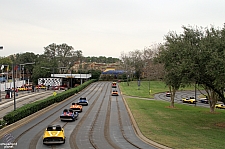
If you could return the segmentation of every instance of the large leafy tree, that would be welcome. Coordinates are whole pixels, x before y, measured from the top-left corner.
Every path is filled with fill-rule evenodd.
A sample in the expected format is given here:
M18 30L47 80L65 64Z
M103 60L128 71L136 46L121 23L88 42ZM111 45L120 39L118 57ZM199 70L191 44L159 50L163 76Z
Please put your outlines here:
M224 29L220 30L216 29L212 26L211 28L207 28L203 30L202 28L190 28L184 27L184 35L185 42L184 47L186 48L185 53L186 56L192 56L187 61L186 65L186 69L189 75L184 74L185 78L189 79L189 81L194 81L205 89L210 102L210 111L214 113L214 108L216 103L218 99L222 100L224 103L224 88L225 76L224 78L225 70L225 66L224 43L224 34L223 36Z
M23 70L26 74L27 73L31 75L33 74L33 70L35 63L37 59L37 55L33 54L35 53L30 52L26 52L26 53L19 54L17 60L19 63L20 67L24 67L23 68L25 69ZM23 72L21 70L23 69L21 68L20 68L20 72Z
M187 85L192 83L196 83L204 87L210 100L210 111L214 113L214 108L216 103L218 99L224 100L224 88L225 76L224 78L225 70L225 55L224 51L225 45L224 27L222 30L216 29L213 27L204 30L201 28L183 27L184 31L183 34L178 35L174 33L169 33L166 37L166 42L164 46L163 50L160 51L158 58L164 65L165 71L165 79L166 84L172 87L172 93L176 90L182 85ZM171 98L171 105L173 101Z
M164 75L164 80L167 86L168 86L171 93L171 107L174 107L174 99L176 91L179 89L182 84L182 70L185 66L183 64L183 59L184 55L180 54L183 52L178 52L182 50L183 41L180 35L176 34L176 32L171 32L167 35L165 36L166 42L164 46L163 44L160 48L159 54L156 60L164 65L165 74Z
M44 54L49 61L51 63L52 67L57 68L63 67L69 69L72 67L75 61L79 61L82 62L82 56L83 58L82 51L80 50L75 51L73 47L66 44L65 43L58 45L54 43L53 43L44 48Z

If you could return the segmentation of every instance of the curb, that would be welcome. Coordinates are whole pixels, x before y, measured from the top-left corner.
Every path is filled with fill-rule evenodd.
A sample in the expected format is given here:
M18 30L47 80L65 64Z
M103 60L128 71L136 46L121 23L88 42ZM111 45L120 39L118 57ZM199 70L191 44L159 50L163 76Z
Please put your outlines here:
M121 90L120 89L122 97L122 98L124 102L130 118L133 125L133 127L135 131L134 131L135 133L138 137L139 138L144 142L159 149L173 149L171 148L170 148L161 144L155 142L145 137L141 132L136 122L130 109L126 101L126 99L124 99L123 95Z

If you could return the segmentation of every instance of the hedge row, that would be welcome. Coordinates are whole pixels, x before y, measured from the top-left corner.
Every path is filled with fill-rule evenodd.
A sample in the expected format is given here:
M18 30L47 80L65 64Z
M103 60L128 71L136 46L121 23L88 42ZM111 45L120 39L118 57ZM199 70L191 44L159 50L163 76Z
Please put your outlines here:
M60 102L77 93L82 90L90 84L96 81L95 79L92 80L90 80L84 83L83 84L71 89L65 91L57 94L56 96L50 96L45 99L41 100L31 103L27 104L22 107L16 109L16 110L9 113L3 117L3 121L0 121L0 128L5 127L3 126L11 124L30 115L57 102Z

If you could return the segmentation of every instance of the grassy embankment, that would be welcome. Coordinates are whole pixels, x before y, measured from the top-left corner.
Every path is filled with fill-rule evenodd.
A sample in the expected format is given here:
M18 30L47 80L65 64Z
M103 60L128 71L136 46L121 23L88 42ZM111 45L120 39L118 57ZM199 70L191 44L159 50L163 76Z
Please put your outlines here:
M169 102L164 101L148 100L143 100L136 98L127 98L126 100L140 129L144 136L158 143L163 144L172 148L186 148L217 149L225 147L225 110L216 109L216 113L210 113L208 108L190 106L187 104L175 104L175 108L169 108L170 105ZM142 97L149 97L148 89L149 87L149 82L141 82L140 90L138 90L137 82L130 82L129 86L124 82L120 83L120 87L123 93L127 95ZM155 81L150 81L151 92L151 99L154 93L167 91L168 89L163 82ZM194 87L190 87L189 88L185 88L182 90L194 90Z

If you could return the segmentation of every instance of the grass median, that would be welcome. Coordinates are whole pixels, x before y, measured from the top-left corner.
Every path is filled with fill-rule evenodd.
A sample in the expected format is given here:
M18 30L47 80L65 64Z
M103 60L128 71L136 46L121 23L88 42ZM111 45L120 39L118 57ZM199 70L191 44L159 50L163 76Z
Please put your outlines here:
M129 83L129 87L127 82L122 82L120 83L120 87L123 93L123 94L133 96L143 97L148 98L153 98L155 93L165 92L169 90L168 86L166 86L166 84L161 81L141 81L140 85L139 87L137 81L132 81L130 82ZM186 90L193 90L195 89L194 85L191 85L184 88L180 88L179 90L181 91Z
M149 100L142 100L136 97L134 98L126 98L126 100L140 129L144 136L158 143L163 144L172 148L194 148L215 149L224 148L225 144L224 139L225 141L225 111L219 109L214 113L210 113L208 108L191 106L188 104L175 104L175 108L170 108L170 103L165 101ZM142 97L149 96L147 91L148 91L148 82L142 82L139 90L138 90L136 82L130 82L129 86L125 83L120 83L120 87L123 93L127 95L137 96ZM162 82L156 81L151 81L152 92L150 93L153 95L158 92L164 92L168 90ZM194 88L190 87L191 88L185 88L182 90L191 90ZM156 85L154 88L154 83Z

